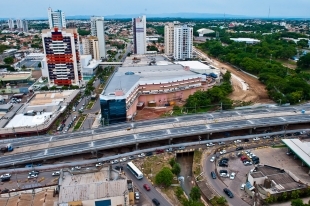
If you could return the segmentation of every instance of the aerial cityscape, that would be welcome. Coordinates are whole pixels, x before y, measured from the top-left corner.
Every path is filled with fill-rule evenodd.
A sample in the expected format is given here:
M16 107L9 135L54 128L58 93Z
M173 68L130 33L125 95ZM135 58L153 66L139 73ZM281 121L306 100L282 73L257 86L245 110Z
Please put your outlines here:
M294 2L272 1L263 0L259 2L237 0L233 3L223 0L212 2L197 1L180 3L174 0L153 2L127 2L117 0L109 5L95 0L83 1L77 0L75 5L58 0L33 3L12 0L3 4L0 9L0 206L218 206L261 206L265 205L286 206L310 206L310 19L309 14L310 2L299 0Z

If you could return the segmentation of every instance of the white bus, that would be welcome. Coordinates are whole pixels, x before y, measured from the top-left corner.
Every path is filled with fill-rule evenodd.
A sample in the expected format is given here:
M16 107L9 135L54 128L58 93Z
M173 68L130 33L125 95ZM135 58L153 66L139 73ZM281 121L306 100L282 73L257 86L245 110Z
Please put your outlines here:
M127 168L132 172L137 179L141 179L143 178L143 174L132 162L128 162L127 164Z

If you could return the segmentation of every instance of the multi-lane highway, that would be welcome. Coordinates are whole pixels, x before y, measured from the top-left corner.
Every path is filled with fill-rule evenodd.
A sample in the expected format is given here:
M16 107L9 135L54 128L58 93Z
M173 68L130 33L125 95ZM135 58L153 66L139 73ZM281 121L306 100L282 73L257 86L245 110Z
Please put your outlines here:
M8 153L0 158L3 166L10 165L14 162L24 163L26 162L71 155L83 153L91 151L106 149L140 143L201 134L207 134L225 131L235 130L249 128L254 128L278 125L283 125L310 122L310 115L298 113L303 109L309 109L309 105L295 107L278 107L265 109L247 110L236 110L232 111L208 113L199 115L185 116L166 119L160 119L149 121L128 123L110 126L89 131L78 132L70 134L53 136L25 138L13 140L7 140L4 142L12 142L15 147L22 147L33 145L30 149L24 151L22 150L18 153ZM61 142L67 139L75 139L75 141L71 141L71 144L59 144L56 146L52 144L43 148L35 145L46 143ZM117 135L106 138L102 138L103 135L121 131L127 131L122 135ZM155 125L162 125L163 129L154 128L154 130L150 129ZM255 115L259 116L265 113L265 117L257 118L253 118ZM89 137L86 142L80 140L85 136ZM128 133L127 128L133 128ZM285 112L285 116L280 114ZM248 120L248 116L253 117ZM167 127L167 125L172 125L172 127ZM221 119L224 121L216 121ZM149 130L143 131L145 129Z

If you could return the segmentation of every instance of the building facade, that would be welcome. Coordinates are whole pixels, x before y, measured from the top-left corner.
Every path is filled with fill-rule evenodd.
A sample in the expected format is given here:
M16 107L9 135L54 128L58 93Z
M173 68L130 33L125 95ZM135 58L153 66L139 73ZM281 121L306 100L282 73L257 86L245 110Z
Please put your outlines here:
M173 55L176 60L182 60L191 59L193 50L192 48L193 46L193 28L186 25L179 25L174 27L174 53Z
M50 6L48 9L48 16L49 28L51 29L55 28L64 29L66 28L66 24L65 13L60 10L55 11L54 12Z
M173 23L169 23L165 25L164 34L165 53L167 55L173 55L174 51L174 25Z
M92 59L99 60L101 59L100 55L99 46L99 42L97 37L91 36L90 37L84 38L83 37L82 42L83 54L86 55L91 55L92 57Z
M133 33L133 38L134 50L134 54L145 54L147 50L146 49L146 16L144 15L142 16L137 18L133 18L132 21L133 29L132 27Z
M79 38L78 34L77 29L66 29L60 30L57 28L50 30L42 30L42 38L45 57L42 62L43 69L48 71L42 71L42 75L43 73L47 74L49 85L62 86L76 85L80 85L82 79L79 49Z
M104 58L106 58L106 48L105 44L104 19L103 17L97 17L93 16L92 18L91 16L91 35L96 37L98 38L99 48L99 54L101 59Z
M24 20L18 19L20 20L16 20L16 24L19 31L26 32L28 32L28 20L27 22L24 18Z
M13 19L9 19L8 21L8 25L10 30L14 30L15 24L14 25L14 20Z

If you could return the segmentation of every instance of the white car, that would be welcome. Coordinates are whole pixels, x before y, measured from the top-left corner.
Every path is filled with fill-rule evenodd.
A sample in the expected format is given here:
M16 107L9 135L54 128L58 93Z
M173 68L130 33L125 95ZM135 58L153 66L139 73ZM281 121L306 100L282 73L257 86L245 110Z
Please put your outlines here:
M229 173L221 173L220 176L223 177L229 177Z
M61 172L57 171L53 173L52 172L52 176L59 176L61 174L59 173Z
M236 175L233 171L230 175L230 179L233 179L231 180L235 179L235 175Z
M182 146L177 149L181 150L184 150L185 148L185 146Z
M226 150L223 150L221 151L220 152L221 155L226 153Z
M145 153L142 153L137 156L140 158L145 157Z
M207 143L206 146L208 147L215 146L215 144L213 143Z
M120 162L126 162L127 159L126 158L122 158L121 157Z
M246 166L252 165L252 162L248 161L246 161L242 163Z
M243 190L245 189L245 184L241 184L241 185L240 189Z
M9 173L7 173L0 176L1 180L3 178L11 177L11 174Z
M32 174L28 176L28 179L35 178L39 177L38 176L37 174Z
M215 157L213 157L215 156L211 157L210 162L214 162L215 161Z
M265 139L270 139L270 136L268 135L263 137Z
M235 140L234 142L235 144L243 142L240 140Z
M98 163L94 166L99 167L101 167L103 164L102 163Z
M253 137L253 141L257 141L261 139L259 137L255 137L254 139Z

